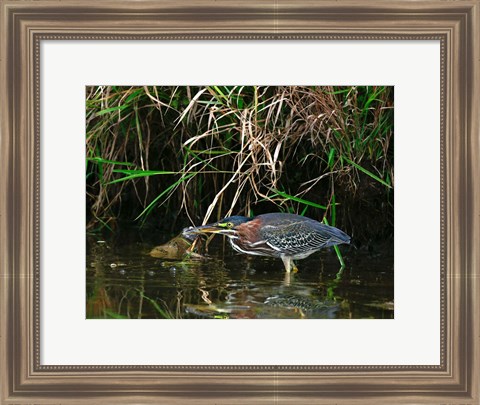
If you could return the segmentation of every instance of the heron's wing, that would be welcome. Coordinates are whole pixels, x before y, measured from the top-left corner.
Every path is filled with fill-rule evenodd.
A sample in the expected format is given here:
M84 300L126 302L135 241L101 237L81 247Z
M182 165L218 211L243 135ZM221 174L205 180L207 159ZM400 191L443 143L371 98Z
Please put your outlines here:
M291 221L273 225L267 225L262 228L260 233L263 240L274 249L286 255L297 255L303 253L312 252L322 248L342 243L348 243L350 239L346 234L336 228L321 224L312 220L303 220L299 221Z

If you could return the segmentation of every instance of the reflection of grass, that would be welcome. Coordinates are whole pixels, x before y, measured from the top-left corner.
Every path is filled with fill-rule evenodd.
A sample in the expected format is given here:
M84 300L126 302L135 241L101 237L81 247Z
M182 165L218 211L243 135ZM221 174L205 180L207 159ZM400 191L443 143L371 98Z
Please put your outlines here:
M164 307L166 308L165 310L161 308L157 301L152 299L144 294L141 290L136 290L139 292L139 296L144 299L148 301L153 307L158 314L159 314L161 318L166 319L176 319L175 315L171 312L167 305L163 302Z
M313 296L322 301L332 302L339 306L342 318L374 316L378 317L391 316L391 312L383 315L379 311L387 311L390 307L368 304L392 301L393 282L389 275L383 282L384 269L364 251L354 251L363 255L359 261L348 255L347 270L338 273L337 259L330 255L316 255L302 261L300 271L285 285L282 281L286 272L275 264L276 260L233 255L229 249L223 260L202 262L196 266L180 266L176 261L163 265L157 261L123 248L109 244L111 248L107 252L121 250L123 255L112 261L112 256L101 256L102 264L98 262L95 273L90 266L87 271L87 317L109 319L140 318L145 319L218 318L268 317L273 318L291 317L288 312L265 309L262 304L265 297L280 294L295 294L299 291L299 296ZM130 263L121 273L106 264L114 262ZM218 256L221 248L220 243L211 246L211 253ZM100 311L95 314L88 312L93 306ZM321 315L305 313L307 317L316 317ZM390 269L391 262L385 259L385 264ZM89 255L88 263L95 262ZM378 280L377 271L382 275ZM106 247L99 250L105 253ZM211 303L207 305L206 297Z
M105 318L120 319L128 319L127 317L121 314L115 312L109 309L104 309L103 313L104 311Z
M345 269L345 265L342 257L340 251L339 251L337 246L335 246L337 252L338 249L337 256L341 264L341 266L334 279L330 280L327 285L327 289L326 296L328 300L336 301L336 297L335 292L336 288L338 287L342 280L343 273Z

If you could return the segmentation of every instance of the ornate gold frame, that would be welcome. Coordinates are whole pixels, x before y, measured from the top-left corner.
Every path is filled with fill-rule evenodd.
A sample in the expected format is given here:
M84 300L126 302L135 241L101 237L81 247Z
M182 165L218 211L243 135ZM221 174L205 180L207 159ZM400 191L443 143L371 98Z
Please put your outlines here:
M0 289L0 400L1 404L38 403L164 403L194 404L231 403L380 404L395 403L479 404L480 326L479 250L480 188L476 175L480 175L479 77L480 73L480 0L441 0L427 1L405 0L323 1L247 0L238 5L228 0L144 1L127 2L79 0L1 1L0 142ZM269 39L440 40L442 53L441 150L442 253L441 286L441 364L437 366L80 366L44 366L40 365L39 322L39 238L40 42L44 39L168 39Z

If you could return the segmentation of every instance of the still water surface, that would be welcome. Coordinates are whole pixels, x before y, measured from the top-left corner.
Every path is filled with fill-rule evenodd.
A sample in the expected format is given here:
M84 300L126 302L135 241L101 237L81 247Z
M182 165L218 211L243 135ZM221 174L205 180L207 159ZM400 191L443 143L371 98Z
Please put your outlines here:
M187 261L158 259L148 256L154 246L167 242L173 236L131 229L108 235L88 235L87 240L87 303L87 318L132 318L153 319L175 318L228 319L251 318L267 319L324 318L351 319L372 318L381 319L394 317L394 299L393 243L386 243L382 247L356 249L350 246L340 246L346 265L342 272L334 251L327 249L297 262L299 273L289 275L285 272L282 261L278 259L244 255L234 252L224 238L218 235L209 246L207 258Z

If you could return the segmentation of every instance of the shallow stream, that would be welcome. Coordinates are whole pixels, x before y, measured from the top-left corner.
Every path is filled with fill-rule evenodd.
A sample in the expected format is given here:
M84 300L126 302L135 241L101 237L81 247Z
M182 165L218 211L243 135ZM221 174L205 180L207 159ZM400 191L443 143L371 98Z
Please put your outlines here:
M328 249L318 252L303 260L296 262L300 272L289 274L285 272L282 261L278 259L244 255L234 252L227 241L217 235L208 248L208 255L203 259L167 260L150 257L149 252L155 246L166 242L173 236L130 229L106 236L92 235L87 236L87 303L87 318L140 318L144 319L169 318L216 318L220 319L257 318L261 319L324 318L351 319L374 318L379 319L394 318L394 292L393 243L385 243L382 247L357 249L351 246L341 246L346 268L341 270L335 252Z

